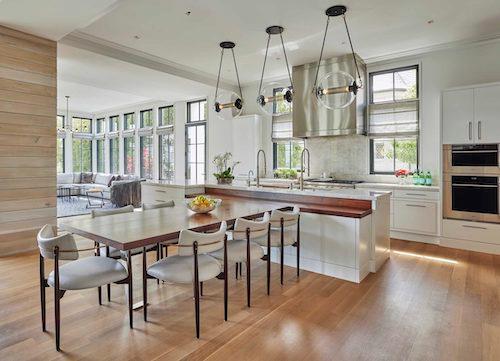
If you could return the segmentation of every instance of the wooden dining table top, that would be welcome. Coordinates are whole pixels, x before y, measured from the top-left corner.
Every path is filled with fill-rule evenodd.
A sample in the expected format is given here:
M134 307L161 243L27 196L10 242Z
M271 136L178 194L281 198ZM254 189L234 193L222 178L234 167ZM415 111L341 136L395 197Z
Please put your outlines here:
M59 227L64 230L105 244L121 250L128 250L178 238L180 231L184 229L199 231L206 231L217 227L223 220L231 224L238 217L260 217L263 213L277 209L281 209L291 206L290 203L247 199L241 199L234 197L220 197L222 201L219 207L206 214L197 214L188 209L184 203L179 202L174 207L170 207L125 213L93 218L81 218L62 222Z

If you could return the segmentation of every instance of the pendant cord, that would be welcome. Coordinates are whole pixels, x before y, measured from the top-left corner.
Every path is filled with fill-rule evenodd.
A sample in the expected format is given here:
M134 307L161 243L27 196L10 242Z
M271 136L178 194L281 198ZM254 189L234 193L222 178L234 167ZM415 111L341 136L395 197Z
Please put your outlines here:
M328 16L324 34L323 39L319 60L317 66L315 78L314 85L313 89L316 89L319 71L320 64L322 60L323 52L329 25L330 20L330 16Z
M263 66L261 76L259 87L258 95L260 96L261 94L263 78L265 69L268 52L269 45L271 36L271 34L268 34L268 38L267 42L266 49Z
M345 25L348 38L352 54L356 69L359 81L359 87L362 88L363 86L362 81L359 70L357 60L355 55L349 30L347 23L345 13L343 16L343 20Z
M221 54L219 67L217 81L215 95L214 103L215 102L217 101L218 90L220 78L220 76L222 64L224 52L224 48L221 49Z
M283 50L286 64L287 69L290 82L290 85L293 90L293 86L292 77L290 71L289 65L285 48L283 38L282 33L280 33L280 37Z
M231 48L232 55L235 68L236 75L239 89L240 95L239 93L239 97L243 97L242 93L242 89L240 83L239 75L237 66L235 58L234 50L235 49Z

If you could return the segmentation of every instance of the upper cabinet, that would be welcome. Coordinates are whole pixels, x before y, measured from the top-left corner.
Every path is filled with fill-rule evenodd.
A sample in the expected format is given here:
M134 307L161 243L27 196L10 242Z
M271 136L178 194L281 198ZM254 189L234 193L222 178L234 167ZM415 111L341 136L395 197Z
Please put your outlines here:
M500 85L493 85L466 89L443 91L442 106L442 114L443 144L462 144L485 143L500 143Z

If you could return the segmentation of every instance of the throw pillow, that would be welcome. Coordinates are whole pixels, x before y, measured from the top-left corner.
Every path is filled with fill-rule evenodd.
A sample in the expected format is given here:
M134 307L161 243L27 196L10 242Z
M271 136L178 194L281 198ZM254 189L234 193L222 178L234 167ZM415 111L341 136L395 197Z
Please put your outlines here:
M93 173L87 172L82 172L81 177L81 183L86 184L93 183L94 181L93 177Z
M115 176L111 176L109 179L109 181L107 185L109 187L111 187L112 182L115 180Z

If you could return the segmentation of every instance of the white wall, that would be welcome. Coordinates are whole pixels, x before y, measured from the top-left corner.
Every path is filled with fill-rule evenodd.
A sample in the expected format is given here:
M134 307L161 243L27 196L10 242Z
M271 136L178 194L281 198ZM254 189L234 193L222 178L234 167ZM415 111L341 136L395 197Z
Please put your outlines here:
M500 40L485 43L468 45L451 49L437 51L417 56L402 58L378 63L368 64L368 72L393 68L410 64L420 64L420 84L421 98L420 121L420 168L432 171L437 183L440 177L441 135L440 123L441 113L440 100L442 91L451 87L462 86L500 81ZM347 136L348 137L313 138L306 141L306 145L311 151L311 166L313 175L318 175L324 171L371 180L387 181L394 177L369 175L369 148L368 138L363 136ZM260 113L255 101L259 84L251 84L243 88L243 93L245 102L244 114L251 114ZM271 130L271 117L263 115L262 141L268 158L268 164L272 164L272 146L270 138ZM352 169L352 174L347 173Z

